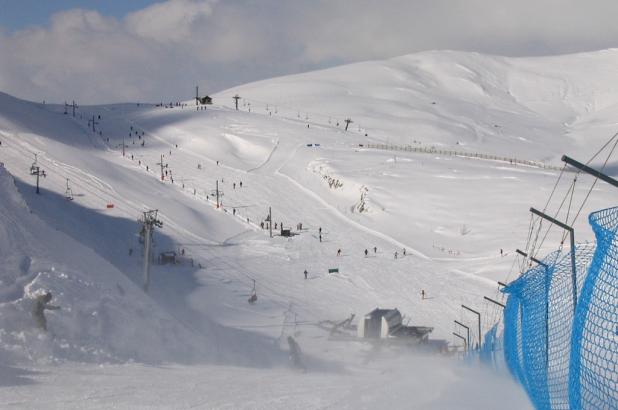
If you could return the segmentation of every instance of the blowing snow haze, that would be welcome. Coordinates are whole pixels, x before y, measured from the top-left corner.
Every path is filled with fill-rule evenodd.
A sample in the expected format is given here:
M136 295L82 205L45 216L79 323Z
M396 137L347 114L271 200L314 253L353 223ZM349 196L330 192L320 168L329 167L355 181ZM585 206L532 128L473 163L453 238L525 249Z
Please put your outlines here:
M617 30L609 20L618 7L612 2L575 2L385 1L251 1L83 2L64 0L47 4L0 2L0 170L0 407L33 409L170 408L289 409L442 409L615 408L618 404L615 369L616 249L616 110L618 106L618 49L611 49ZM564 164L563 153L597 170ZM569 225L566 231L548 223L539 213Z

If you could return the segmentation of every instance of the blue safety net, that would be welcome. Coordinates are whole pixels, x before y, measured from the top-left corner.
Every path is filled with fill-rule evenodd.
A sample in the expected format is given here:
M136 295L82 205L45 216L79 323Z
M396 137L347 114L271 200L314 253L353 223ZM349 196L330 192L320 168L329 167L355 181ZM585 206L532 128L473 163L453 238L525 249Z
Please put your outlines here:
M580 294L573 327L570 376L570 401L572 409L618 409L618 242L617 238L618 224L618 208L612 208L590 214L589 220L596 236L597 246L587 279Z
M504 359L509 370L525 389L537 409L618 409L618 242L616 236L618 228L618 207L591 214L590 221L597 238L597 246L590 244L579 244L574 254L558 251L552 253L533 266L503 290L509 295L504 312L504 330L502 338L498 337L494 328L487 333L480 354L482 362L496 361L495 351L504 350Z

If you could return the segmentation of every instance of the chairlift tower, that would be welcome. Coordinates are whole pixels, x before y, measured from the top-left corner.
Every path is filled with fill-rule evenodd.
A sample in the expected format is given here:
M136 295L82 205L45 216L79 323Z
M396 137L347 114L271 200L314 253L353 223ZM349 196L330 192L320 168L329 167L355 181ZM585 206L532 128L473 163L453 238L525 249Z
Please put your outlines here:
M347 131L350 124L354 122L349 118L347 118L346 120L345 118L346 128L345 126L345 131Z
M36 176L36 194L40 194L39 183L40 176L41 177L46 177L46 175L45 171L41 169L38 165L34 166L31 169L31 174Z
M238 112L238 102L241 97L237 94L233 97L232 97L235 101L235 108Z
M88 125L92 127L93 134L95 131L96 133L95 125L97 125L100 123L95 120L95 116L94 113L91 120L90 118Z
M144 291L148 292L150 280L150 270L151 250L152 238L154 231L154 227L162 228L163 224L160 220L157 219L158 214L158 210L151 210L143 212L142 220L138 221L142 224L142 230L144 237L144 262L143 269Z
M164 181L164 168L168 165L163 162L163 160L164 154L161 154L160 161L157 165L160 165L161 175L161 181Z

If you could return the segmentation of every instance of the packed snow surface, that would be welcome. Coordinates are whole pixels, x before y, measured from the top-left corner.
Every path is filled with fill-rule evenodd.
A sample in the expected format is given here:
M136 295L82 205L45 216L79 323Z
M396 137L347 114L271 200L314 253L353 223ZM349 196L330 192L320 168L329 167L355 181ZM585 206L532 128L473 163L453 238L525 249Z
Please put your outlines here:
M195 107L195 102L152 104L136 103L78 107L75 118L69 106L26 102L0 93L0 406L23 408L441 408L523 408L530 406L522 391L508 378L462 364L455 353L447 356L393 344L366 343L350 336L329 337L333 325L355 314L354 324L375 307L400 309L407 324L433 327L431 338L457 346L455 319L476 329L476 317L461 310L462 303L480 310L484 332L500 318L500 308L483 300L485 295L502 301L497 282L515 279L514 250L525 245L530 221L529 206L542 209L555 186L553 211L570 188L575 173L560 170L562 153L586 162L616 130L612 112L618 102L616 49L601 52L546 58L513 59L454 52L429 52L248 84L215 95L212 107ZM179 264L152 264L150 290L144 293L139 218L148 209L156 209L163 226L154 230L154 254L176 251ZM584 217L591 211L615 205L616 197L608 187L598 183L575 223L578 242L594 239ZM49 332L37 330L31 312L34 297L47 290L61 309L47 312ZM580 175L569 203L555 217L572 219L594 180ZM293 336L301 347L307 373L289 368L287 336ZM563 232L553 231L543 243L543 252L557 249ZM33 165L46 172L36 195ZM262 227L271 208L274 238ZM606 172L616 173L618 163L608 162ZM255 289L258 299L253 305L246 302ZM294 236L280 236L281 224ZM240 95L239 110L234 107L233 95ZM601 165L605 158L596 157L591 164ZM479 341L475 330L471 335L473 345Z

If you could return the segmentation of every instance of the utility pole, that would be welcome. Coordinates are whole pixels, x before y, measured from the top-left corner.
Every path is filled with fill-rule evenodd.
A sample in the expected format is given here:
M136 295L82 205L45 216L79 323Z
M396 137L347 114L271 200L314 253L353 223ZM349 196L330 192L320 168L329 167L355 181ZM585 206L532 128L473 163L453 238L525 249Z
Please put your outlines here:
M72 116L75 117L75 111L77 107L77 106L74 100L72 102Z
M478 334L479 338L478 341L478 345L477 347L479 351L481 348L482 337L481 328L481 314L477 311L470 308L462 304L461 307L477 315L478 317Z
M148 292L150 280L150 264L151 246L154 227L162 228L163 224L157 217L158 210L151 210L143 212L143 218L140 222L142 223L142 230L144 237L144 264L143 269L144 291Z
M125 136L123 133L122 148L122 156L125 157Z
M345 131L347 131L350 123L354 123L353 122L350 118L346 118L348 119L345 119L346 127L345 126Z
M46 177L46 174L44 170L41 170L39 166L38 165L32 167L33 171L31 173L36 176L36 194L40 194L39 183L39 178L42 177Z
M233 97L232 97L235 101L235 108L238 112L238 102L241 97L237 94Z

